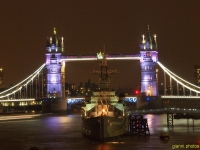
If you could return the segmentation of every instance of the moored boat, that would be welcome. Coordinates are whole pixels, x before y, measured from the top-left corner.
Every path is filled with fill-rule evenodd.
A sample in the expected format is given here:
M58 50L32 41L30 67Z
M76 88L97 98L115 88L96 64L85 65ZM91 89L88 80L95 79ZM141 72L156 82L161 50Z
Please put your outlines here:
M110 81L107 74L112 73L117 73L117 71L115 70L108 70L107 67L107 63L106 58L104 54L101 54L102 62L100 65L101 69L101 71L92 71L95 73L100 73L100 89L97 91L93 92L93 95L88 103L86 103L85 107L82 107L83 111L82 118L82 133L87 136L93 138L103 141L113 137L116 137L124 134L128 129L128 124L127 107L123 105L125 104L123 102L119 102L119 98L115 95L115 91L110 91L108 87L108 84Z

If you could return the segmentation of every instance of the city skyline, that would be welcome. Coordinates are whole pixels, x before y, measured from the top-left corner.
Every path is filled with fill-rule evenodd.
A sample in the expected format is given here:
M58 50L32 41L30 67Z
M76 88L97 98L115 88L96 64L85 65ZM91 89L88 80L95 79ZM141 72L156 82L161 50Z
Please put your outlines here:
M142 40L142 35L147 33L147 25L150 25L151 34L157 34L158 52L158 60L162 63L169 69L181 77L194 84L194 65L199 65L198 44L200 35L199 24L200 21L198 15L200 11L198 8L200 2L196 1L191 3L185 0L179 1L161 1L157 0L151 1L112 1L94 1L90 0L86 1L61 1L57 2L51 1L33 1L27 2L23 0L19 2L2 0L0 17L2 21L0 31L0 48L1 54L0 65L4 70L5 85L16 84L31 74L45 62L45 52L46 36L53 36L53 28L55 27L57 31L57 36L64 36L65 51L65 55L80 55L95 54L104 49L103 46L105 43L106 52L112 54L139 54L140 49L139 46ZM119 74L110 76L112 88L120 84L137 86L140 85L140 61L132 60L134 61L108 61L108 65L109 69L118 69ZM98 83L98 75L93 75L89 73L94 69L99 69L98 62L68 62L66 65L66 83L77 83L84 81L90 78L93 82ZM160 70L158 81L162 83L163 74Z

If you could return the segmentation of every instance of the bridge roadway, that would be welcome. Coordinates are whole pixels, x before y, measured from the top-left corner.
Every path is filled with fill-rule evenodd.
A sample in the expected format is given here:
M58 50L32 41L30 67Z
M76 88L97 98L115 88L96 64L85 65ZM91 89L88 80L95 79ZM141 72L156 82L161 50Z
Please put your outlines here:
M181 99L179 100L184 99L200 99L200 96L181 96L171 95L167 95L165 96L161 96L162 99ZM19 99L1 99L0 102L13 102L28 101L34 101L37 99L33 98L23 98ZM85 100L85 98L83 97L67 97L68 103L74 103L78 102L77 103ZM137 99L137 97L135 96L126 96L125 99L126 102L131 102L136 103Z
M161 96L161 99L180 99L178 100L185 99L200 99L200 96L180 96L168 95L166 96ZM67 97L67 101L68 99L67 103L69 104L80 103L82 100L83 102L85 98L83 97ZM126 96L125 98L125 102L129 102L136 103L137 99L137 97L135 96Z
M83 97L67 97L67 102L68 104L72 104L79 103L85 101L85 98ZM133 96L127 96L126 98L125 96L125 101L130 102L136 103L137 99L137 97Z
M61 61L66 61L64 62L73 61L86 61L95 60L102 59L101 57L97 57L97 55L72 55L70 56L63 56L61 57ZM107 60L140 60L140 54L108 54L106 57Z
M0 100L0 102L20 102L31 101L35 101L37 99L33 98L22 98L20 99L4 99Z

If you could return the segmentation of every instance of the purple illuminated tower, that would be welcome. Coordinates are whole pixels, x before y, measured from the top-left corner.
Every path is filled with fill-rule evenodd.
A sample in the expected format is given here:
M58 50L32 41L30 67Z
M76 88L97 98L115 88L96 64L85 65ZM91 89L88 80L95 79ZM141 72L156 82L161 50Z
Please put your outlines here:
M65 96L65 62L61 62L60 60L62 55L64 51L64 45L63 38L57 38L56 31L54 27L54 33L53 37L47 38L46 51L46 62L47 76L46 80L47 86L47 97L50 98L64 98Z
M142 42L140 45L140 52L141 58L140 57L141 72L141 93L145 94L147 96L158 96L158 78L157 74L156 63L158 60L157 44L156 39L156 35L152 38L150 34L149 27L148 28L147 34L145 37L143 34L142 39L143 37Z

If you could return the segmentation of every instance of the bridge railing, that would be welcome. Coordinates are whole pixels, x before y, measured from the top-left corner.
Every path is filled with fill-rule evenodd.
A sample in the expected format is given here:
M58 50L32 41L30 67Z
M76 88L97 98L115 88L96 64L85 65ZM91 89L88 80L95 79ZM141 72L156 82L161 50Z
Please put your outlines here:
M149 109L139 110L129 111L129 114L149 114L153 113L151 114L156 113L189 113L200 114L200 109L195 109L189 108L191 109L181 108L162 108L158 109Z
M164 99L172 98L175 99L200 99L200 96L192 96L190 95L186 96L182 95L184 96L178 95L161 95L161 98Z

